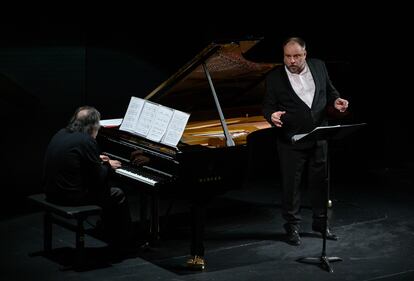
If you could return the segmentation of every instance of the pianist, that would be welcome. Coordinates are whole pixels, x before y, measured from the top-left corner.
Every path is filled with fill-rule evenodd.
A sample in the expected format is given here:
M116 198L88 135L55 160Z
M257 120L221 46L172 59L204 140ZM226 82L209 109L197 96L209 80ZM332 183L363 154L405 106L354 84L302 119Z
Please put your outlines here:
M65 205L76 205L95 204L102 207L102 223L105 236L110 247L116 250L128 248L132 243L131 219L129 207L126 196L121 189L109 186L108 178L112 171L121 166L119 161L110 159L106 156L100 155L97 143L95 139L99 131L100 114L95 108L88 106L82 106L76 110L67 127L60 130L53 136L47 148L44 161L43 183L48 200L53 203Z

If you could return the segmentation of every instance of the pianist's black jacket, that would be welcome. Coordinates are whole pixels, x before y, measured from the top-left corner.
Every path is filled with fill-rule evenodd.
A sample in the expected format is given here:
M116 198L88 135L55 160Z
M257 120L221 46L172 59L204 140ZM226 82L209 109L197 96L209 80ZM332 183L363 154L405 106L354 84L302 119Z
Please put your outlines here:
M100 156L100 152L95 139L86 133L75 132L71 132L66 129L62 129L54 135L49 144L46 152L44 165L43 184L48 200L56 203L67 204L82 204L94 201L97 194L107 189L107 177L112 168L101 163Z

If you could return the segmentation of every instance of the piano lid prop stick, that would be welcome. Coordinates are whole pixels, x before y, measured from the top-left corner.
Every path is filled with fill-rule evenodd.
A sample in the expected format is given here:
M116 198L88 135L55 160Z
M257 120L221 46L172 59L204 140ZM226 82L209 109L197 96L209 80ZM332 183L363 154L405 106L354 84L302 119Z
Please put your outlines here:
M209 72L205 63L203 61L202 65L206 76L215 101L216 107L219 113L220 119L223 129L226 140L226 144L228 147L233 146L235 146L235 143L230 134L228 130L227 125L225 121L217 95Z

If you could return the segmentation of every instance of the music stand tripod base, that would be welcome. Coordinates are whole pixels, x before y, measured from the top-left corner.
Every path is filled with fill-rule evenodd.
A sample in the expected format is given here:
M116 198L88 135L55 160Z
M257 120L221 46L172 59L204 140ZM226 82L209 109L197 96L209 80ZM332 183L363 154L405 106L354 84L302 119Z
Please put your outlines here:
M310 264L319 264L322 268L331 273L334 271L330 265L330 262L342 261L343 260L339 257L328 257L324 255L320 256L322 257L307 257L301 258L297 260L298 262Z

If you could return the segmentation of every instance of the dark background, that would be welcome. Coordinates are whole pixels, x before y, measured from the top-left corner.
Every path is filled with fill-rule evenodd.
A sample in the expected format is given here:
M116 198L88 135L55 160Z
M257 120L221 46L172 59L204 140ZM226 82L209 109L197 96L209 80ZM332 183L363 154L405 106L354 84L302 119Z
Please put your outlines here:
M212 41L264 37L263 41L250 57L257 61L282 61L281 44L287 36L302 36L307 43L308 56L320 58L326 61L333 82L343 96L350 101L350 113L346 122L367 122L368 126L357 135L333 147L334 175L342 179L360 177L369 180L385 176L391 170L413 171L413 150L410 136L412 114L410 97L413 93L408 70L412 51L409 47L404 9L398 10L385 8L382 12L339 6L334 9L342 11L342 16L332 13L304 17L295 11L299 10L306 11L305 7L282 7L273 12L264 7L253 9L247 7L242 14L235 10L218 13L212 11L196 12L168 12L168 7L163 7L162 12L141 9L137 15L119 20L93 21L84 17L68 23L44 22L34 22L17 24L1 24L0 57L0 113L2 132L0 140L2 192L0 203L2 215L8 216L18 212L22 202L27 195L39 192L43 157L49 138L60 128L65 126L70 116L78 106L86 104L94 106L101 112L103 119L123 117L131 96L145 96ZM272 157L263 152L273 147L264 146L258 154L254 177L269 176L267 162ZM396 19L390 15L397 11L401 16Z

